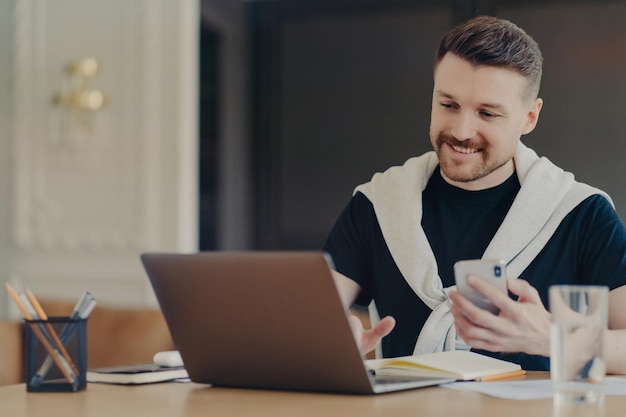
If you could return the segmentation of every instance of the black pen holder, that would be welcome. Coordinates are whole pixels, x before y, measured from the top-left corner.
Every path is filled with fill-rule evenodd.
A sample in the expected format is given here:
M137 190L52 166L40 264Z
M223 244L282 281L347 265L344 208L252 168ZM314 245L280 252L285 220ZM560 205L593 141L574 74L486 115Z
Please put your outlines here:
M46 320L25 320L25 368L26 386L28 392L76 392L86 388L86 366L87 362L86 343L86 319L71 319L67 317L53 317Z

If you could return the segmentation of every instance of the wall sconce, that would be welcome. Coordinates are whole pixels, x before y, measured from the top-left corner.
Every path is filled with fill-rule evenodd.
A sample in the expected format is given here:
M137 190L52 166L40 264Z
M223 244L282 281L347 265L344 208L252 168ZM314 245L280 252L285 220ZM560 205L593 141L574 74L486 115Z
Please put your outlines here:
M60 92L54 96L52 102L59 111L51 112L52 122L59 127L51 130L50 141L61 150L68 151L72 150L77 151L81 146L93 142L95 130L94 125L97 111L101 110L108 105L108 99L100 89L94 87L94 81L99 69L99 62L93 58L86 58L71 63L66 66L64 76L61 85Z
M67 108L80 110L95 111L100 110L108 104L108 100L101 90L94 88L90 85L92 80L98 71L99 65L97 60L93 58L87 58L69 64L65 69L70 78L67 90L62 91L54 97L53 102L56 105Z

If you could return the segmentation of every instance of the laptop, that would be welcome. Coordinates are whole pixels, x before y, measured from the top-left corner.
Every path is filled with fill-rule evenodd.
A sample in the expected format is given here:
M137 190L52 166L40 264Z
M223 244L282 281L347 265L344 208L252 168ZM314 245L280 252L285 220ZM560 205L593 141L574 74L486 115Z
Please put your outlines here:
M191 380L215 386L359 394L374 394L435 385L452 381L448 379L391 380L379 381L366 368L354 338L331 273L331 261L323 252L202 252L193 254L155 253L141 255L141 259L161 308L175 345L180 353Z

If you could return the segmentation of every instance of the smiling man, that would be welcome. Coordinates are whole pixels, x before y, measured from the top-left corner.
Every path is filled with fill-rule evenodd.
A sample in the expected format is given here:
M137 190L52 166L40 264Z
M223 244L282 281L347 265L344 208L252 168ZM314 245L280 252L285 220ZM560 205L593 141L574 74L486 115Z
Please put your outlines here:
M536 124L542 104L541 98L525 99L528 82L525 77L512 70L489 66L478 66L448 52L437 65L431 115L431 141L439 160L442 175L447 182L465 189L478 190L497 186L506 180L515 171L513 158L520 136L531 132Z
M609 331L607 338L607 372L625 373L626 327L626 230L606 193L582 183L521 143L521 137L535 129L543 103L538 96L542 69L542 55L535 40L510 21L491 17L477 17L452 29L443 37L435 54L430 139L434 150L373 176L370 182L360 185L333 228L323 248L334 258L336 284L346 308L355 303L369 307L375 326L366 331L355 316L350 321L363 353L375 348L382 338L381 353L387 357L456 349L472 349L520 363L526 369L548 370L550 313L546 310L548 286L563 283L605 285L610 288ZM501 259L507 262L509 297L479 278L467 281L500 309L498 316L477 307L454 290L453 264L458 260L479 258Z

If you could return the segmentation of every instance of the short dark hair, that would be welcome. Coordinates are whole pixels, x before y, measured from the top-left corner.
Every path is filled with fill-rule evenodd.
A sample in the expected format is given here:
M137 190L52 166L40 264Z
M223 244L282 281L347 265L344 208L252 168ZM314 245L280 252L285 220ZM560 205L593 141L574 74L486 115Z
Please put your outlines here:
M478 16L451 29L441 40L435 54L434 65L435 69L447 53L451 53L477 66L482 65L500 67L512 70L524 76L528 82L527 98L533 99L537 97L540 85L543 60L542 54L536 41L522 29L513 23L507 20L490 16Z

